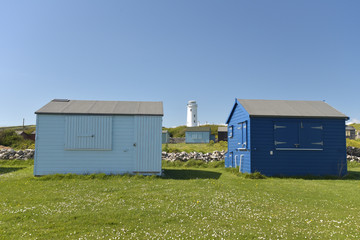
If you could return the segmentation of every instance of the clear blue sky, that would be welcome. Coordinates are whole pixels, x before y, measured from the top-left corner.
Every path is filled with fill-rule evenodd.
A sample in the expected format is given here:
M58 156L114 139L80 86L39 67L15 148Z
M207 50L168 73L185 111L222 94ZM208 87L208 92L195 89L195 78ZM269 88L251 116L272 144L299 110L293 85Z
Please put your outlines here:
M82 100L111 100L164 101L164 112L163 125L168 127L186 124L186 105L188 100L197 100L199 122L224 123L236 98L255 99L323 100L355 120L360 119L359 97L360 87L360 1L303 0L293 1L284 0L226 1L195 0L181 1L136 0L126 1L72 1L12 1L0 1L0 73L1 99L0 126L21 125L24 117L26 124L35 124L35 111L54 98L64 98Z

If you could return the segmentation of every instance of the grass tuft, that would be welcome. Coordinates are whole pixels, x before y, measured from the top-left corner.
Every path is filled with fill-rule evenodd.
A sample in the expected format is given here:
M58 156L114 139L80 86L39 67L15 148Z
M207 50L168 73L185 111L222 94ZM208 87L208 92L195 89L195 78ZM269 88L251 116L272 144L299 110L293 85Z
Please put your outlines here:
M247 179L266 179L267 177L259 172L249 173L245 173L239 172L239 167L235 167L237 168L226 168L226 172L227 171L237 176Z
M20 166L33 166L34 164L34 159L23 160L19 160L15 159L17 160L0 160L0 166L15 166L13 165Z
M108 175L104 173L91 174L87 174L83 175L77 174L67 173L69 174L54 174L35 177L34 176L33 180L43 181L47 181L52 180L50 181L65 180L75 180L73 179L80 180L110 180L133 179L137 179L152 180L160 177L153 175L148 175L148 176L136 174L137 175L127 174L129 173L124 174L112 175Z
M351 139L346 139L346 146L349 147L353 147L360 148L360 139L355 140Z
M347 161L348 168L360 168L360 162L354 161Z

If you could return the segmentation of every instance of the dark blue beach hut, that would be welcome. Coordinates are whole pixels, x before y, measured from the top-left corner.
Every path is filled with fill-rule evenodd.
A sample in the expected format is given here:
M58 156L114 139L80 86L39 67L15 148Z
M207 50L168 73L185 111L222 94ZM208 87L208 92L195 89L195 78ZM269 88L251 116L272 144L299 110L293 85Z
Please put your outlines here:
M227 120L228 128L228 152L225 158L225 167L240 167L241 172L252 173L256 171L268 176L281 175L343 175L347 174L345 127L345 121L349 118L323 101L297 101L275 100L253 100L235 99L235 103Z

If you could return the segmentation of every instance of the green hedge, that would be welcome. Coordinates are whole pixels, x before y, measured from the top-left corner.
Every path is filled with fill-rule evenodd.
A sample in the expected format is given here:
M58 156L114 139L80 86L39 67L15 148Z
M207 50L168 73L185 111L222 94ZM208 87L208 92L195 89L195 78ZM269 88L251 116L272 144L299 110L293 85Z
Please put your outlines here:
M34 149L35 148L35 144L34 141L27 139L25 139L21 136L17 134L16 133L14 130L2 130L4 131L0 131L0 145L7 146L16 149L26 149L30 148Z

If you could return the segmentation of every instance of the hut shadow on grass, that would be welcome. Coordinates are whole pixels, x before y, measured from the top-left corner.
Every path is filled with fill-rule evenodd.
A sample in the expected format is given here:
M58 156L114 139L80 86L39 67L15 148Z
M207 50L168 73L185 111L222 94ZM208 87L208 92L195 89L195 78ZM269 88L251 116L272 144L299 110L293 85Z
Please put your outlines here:
M184 180L197 179L219 179L221 175L221 173L210 171L205 170L181 169L165 169L164 171L163 178L170 179Z
M0 175L1 175L12 172L17 171L25 168L23 167L0 167Z
M271 176L274 178L293 179L315 180L360 180L360 172L358 171L354 171L348 170L348 171L347 175L341 177L333 175L323 176L308 175L304 176Z
M358 171L354 171L348 170L348 174L345 176L344 177L345 180L360 180L360 172Z

